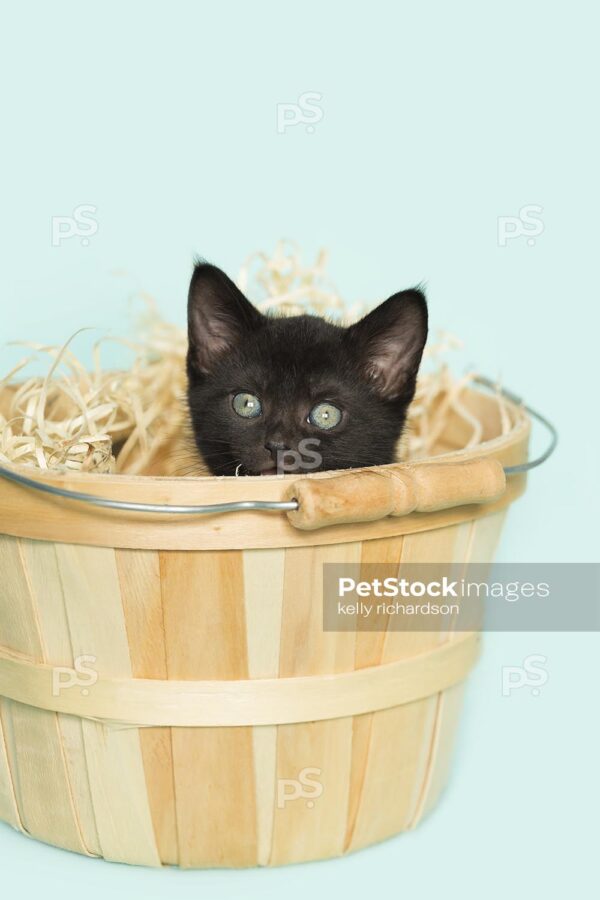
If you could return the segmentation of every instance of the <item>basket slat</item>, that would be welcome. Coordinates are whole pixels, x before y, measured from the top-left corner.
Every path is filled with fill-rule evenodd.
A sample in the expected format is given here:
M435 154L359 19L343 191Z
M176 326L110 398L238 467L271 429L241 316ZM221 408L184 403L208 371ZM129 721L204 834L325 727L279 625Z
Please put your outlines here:
M428 778L423 790L420 801L410 826L414 829L419 823L436 805L449 780L460 718L462 712L465 688L465 682L451 687L438 696L437 715L436 727L431 744L431 759Z
M9 768L20 820L25 830L44 840L81 853L86 853L73 805L57 714L5 700L2 704L2 724ZM0 570L3 574L3 591L0 595L0 617L8 647L39 662L45 661L35 594L29 579L21 541L0 535Z
M135 678L168 679L162 600L161 578L159 553L151 551L116 550L116 556L123 606L131 658L132 673ZM172 734L170 728L143 728L139 732L148 796L159 855L164 864L177 865L179 861L173 769Z
M180 866L255 865L257 856L256 809L252 756L252 728L194 728L173 730L173 752L178 831L180 836ZM233 551L218 553L161 553L161 565L168 673L173 679L248 679L248 666L243 593L242 553ZM211 773L210 778L198 776L200 772Z
M78 826L72 801L56 715L8 700L3 700L3 724L9 762L20 818L26 832L42 840L82 854L87 854Z
M21 822L18 810L9 764L2 720L7 714L4 708L6 701L0 697L0 819L6 822L16 829L24 831L24 827Z
M74 660L55 547L48 543L30 541L22 539L21 546L29 582L36 600L37 615L44 644L45 661L60 665ZM76 813L78 825L84 845L90 855L101 856L102 852L96 826L85 756L82 725L76 717L58 714L57 718L67 770L68 781Z
M415 825L435 807L448 780L462 706L465 687L465 683L454 686L441 694L439 699L437 732L432 750L432 757L429 782L423 796L421 807L413 824ZM464 558L466 563L489 563L493 558L506 516L505 511L473 522L468 547Z
M411 813L406 823L405 828L414 828L422 817L431 783L436 777L438 769L444 772L452 747L451 739L446 740L447 731L453 734L454 721L445 715L446 692L439 692L431 701L430 705L435 709L430 731L424 744L422 760L423 767L416 781ZM465 523L444 531L447 533L431 532L430 542L416 542L414 537L408 539L408 555L404 562L415 562L458 563L466 565L469 556L477 521ZM449 621L439 620L440 630L429 634L428 647L441 643L453 642L463 637L462 633L453 632Z
M352 763L350 781L349 804L344 850L351 848L366 773L374 714L370 713L354 718L352 745ZM361 559L361 566L369 566L369 570L363 570L364 577L377 577L379 573L372 570L373 566L377 564L383 567L397 564L401 556L404 537L367 541L362 544ZM380 619L380 631L358 631L356 635L355 660L355 668L360 669L381 664L384 650L386 635L387 615Z
M282 614L283 609L285 550L245 550L243 555L244 577L244 598L247 633L248 667L250 679L278 677L279 670ZM253 749L257 822L257 865L266 866L270 863L277 794L277 726L253 727Z
M439 703L438 694L415 703L378 712L373 715L366 769L362 780L362 792L349 849L354 849L384 838L410 827L427 778L431 745L434 738ZM404 537L400 557L400 571L403 564L451 561L460 557L468 540L470 526L459 525L451 528L434 530L418 537L408 535ZM415 655L436 646L440 641L440 633L433 631L390 631L386 632L381 662L385 663Z
M307 860L319 853L327 856L340 855L344 849L351 766L352 717L336 720L280 727L278 737L278 787L284 780L301 780L301 773L307 769L317 770L308 776L321 785L322 794L313 800L288 802L277 807L275 815L272 863ZM322 574L324 562L360 563L361 543L352 543L330 548L293 548L286 551L280 677L353 671L354 666L355 632L322 632Z
M137 730L114 729L93 721L82 720L82 728L95 817L103 856L110 860L156 866L160 864L149 807L139 734ZM95 656L97 672L105 676L131 677L132 673L115 553L109 549L57 544L56 550L71 637L74 657ZM93 610L102 609L101 618Z

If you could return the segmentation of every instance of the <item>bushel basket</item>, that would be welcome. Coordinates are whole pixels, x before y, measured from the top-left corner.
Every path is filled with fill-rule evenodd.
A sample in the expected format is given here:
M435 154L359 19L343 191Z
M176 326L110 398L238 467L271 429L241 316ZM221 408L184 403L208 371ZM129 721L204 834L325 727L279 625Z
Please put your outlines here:
M323 629L323 567L325 563L393 564L466 562L490 562L508 506L525 488L525 474L504 475L503 470L526 461L530 419L519 405L506 402L504 429L497 398L469 387L461 399L483 424L483 442L468 449L465 421L450 415L435 457L407 465L279 478L177 478L35 473L38 491L18 483L27 470L14 468L0 483L0 818L29 836L83 854L133 864L196 867L273 865L339 856L413 827L434 807L447 780L464 681L478 654L478 634L452 631L447 622L430 631L330 632ZM93 499L154 507L220 504L208 516L97 505ZM268 508L222 508L241 501L261 501ZM85 501L57 495L55 490L89 495Z

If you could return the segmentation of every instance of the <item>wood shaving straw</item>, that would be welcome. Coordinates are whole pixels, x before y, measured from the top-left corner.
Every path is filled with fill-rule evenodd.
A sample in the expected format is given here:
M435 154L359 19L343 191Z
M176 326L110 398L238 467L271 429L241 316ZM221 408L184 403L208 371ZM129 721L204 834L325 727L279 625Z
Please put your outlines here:
M74 335L60 348L23 342L32 353L23 359L0 380L0 462L47 470L142 474L161 449L185 430L185 357L188 339L184 330L161 319L153 299L142 294L147 309L136 340L106 338L94 344L92 369L86 369L70 348ZM254 253L243 265L237 282L263 312L291 315L308 312L348 324L360 317L369 308L363 304L347 305L326 276L327 254L321 250L312 266L303 264L296 244L280 241L273 255ZM457 380L443 361L448 352L460 345L457 340L444 333L425 349L425 358L434 363L431 371L420 375L416 396L409 413L405 453L408 458L429 456L441 435L450 412L456 414L470 428L469 447L482 441L482 425L462 403L461 395L474 376L473 372ZM132 350L133 362L127 371L103 370L100 351L107 340L115 340ZM25 378L28 366L42 354L51 358L47 376ZM505 402L497 394L503 434L510 428L510 419Z

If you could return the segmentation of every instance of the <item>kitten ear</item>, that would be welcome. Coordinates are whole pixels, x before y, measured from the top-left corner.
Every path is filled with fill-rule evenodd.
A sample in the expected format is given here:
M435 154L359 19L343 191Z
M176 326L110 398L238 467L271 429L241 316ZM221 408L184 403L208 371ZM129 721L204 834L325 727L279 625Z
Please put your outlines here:
M210 373L220 358L242 340L244 335L258 327L263 317L222 270L208 263L198 262L195 267L190 286L188 302L188 325L189 341L188 366L191 371L203 375Z
M387 400L405 399L408 403L412 400L416 384L416 379L428 331L428 316L425 296L420 289L410 289L393 295L349 329L347 335L364 374L381 397Z

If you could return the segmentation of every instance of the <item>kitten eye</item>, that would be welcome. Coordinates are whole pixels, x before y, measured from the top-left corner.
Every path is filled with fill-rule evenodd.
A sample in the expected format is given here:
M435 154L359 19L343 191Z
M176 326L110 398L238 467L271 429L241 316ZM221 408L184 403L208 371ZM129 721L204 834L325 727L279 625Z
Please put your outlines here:
M242 392L237 394L233 397L232 404L234 411L240 416L246 418L254 418L260 416L262 411L262 406L258 397L249 393Z
M311 411L308 417L308 421L315 426L323 430L329 430L338 425L342 418L342 413L337 407L330 403L325 402L316 405Z

